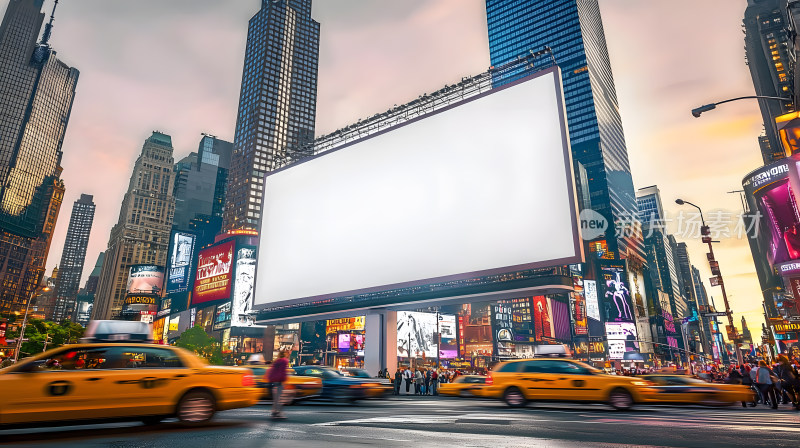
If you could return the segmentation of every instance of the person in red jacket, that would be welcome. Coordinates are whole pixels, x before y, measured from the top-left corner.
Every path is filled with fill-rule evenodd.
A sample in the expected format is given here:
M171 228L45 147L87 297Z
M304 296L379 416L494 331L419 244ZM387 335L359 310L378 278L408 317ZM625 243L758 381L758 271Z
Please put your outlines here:
M271 416L275 419L283 419L286 417L281 413L282 405L282 396L284 388L284 384L287 378L288 358L287 360L285 351L280 351L277 360L274 361L268 373L268 380L272 386L272 396L273 402Z

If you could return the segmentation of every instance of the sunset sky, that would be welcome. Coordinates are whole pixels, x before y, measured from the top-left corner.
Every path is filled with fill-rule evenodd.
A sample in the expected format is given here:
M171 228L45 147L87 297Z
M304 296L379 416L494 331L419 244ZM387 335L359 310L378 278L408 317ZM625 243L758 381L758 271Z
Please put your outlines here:
M81 71L78 90L63 149L63 176L67 190L48 262L48 271L59 262L73 201L83 193L94 195L97 211L86 260L83 283L99 252L106 248L111 227L116 223L132 167L144 141L154 129L172 135L176 161L196 149L203 131L232 141L240 86L248 19L258 10L261 0L137 0L83 0L60 2L51 42L63 60ZM690 115L691 108L717 100L753 94L754 88L744 59L742 23L746 0L674 0L659 2L636 0L600 0L635 187L659 185L667 214L675 217L681 209L673 200L680 197L702 206L707 217L720 210L734 217L741 211L739 196L727 192L741 189L741 178L762 164L756 139L762 128L757 103L744 101L725 105L697 119ZM480 0L315 0L313 16L321 25L321 39L317 120L318 135L382 111L487 69L489 63L484 2ZM733 236L715 247L735 314L745 314L755 337L763 320L760 290L747 242ZM710 275L700 240L677 238L688 242L692 259L707 280ZM705 283L721 309L721 292ZM5 11L9 0L0 0L0 11ZM48 12L53 0L46 0Z

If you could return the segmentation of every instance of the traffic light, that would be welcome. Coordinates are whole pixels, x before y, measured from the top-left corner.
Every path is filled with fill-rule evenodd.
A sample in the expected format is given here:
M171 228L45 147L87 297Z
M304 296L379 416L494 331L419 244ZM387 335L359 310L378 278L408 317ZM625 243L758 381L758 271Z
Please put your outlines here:
M701 226L701 235L704 236L709 236L710 234L710 227L705 225L703 226Z

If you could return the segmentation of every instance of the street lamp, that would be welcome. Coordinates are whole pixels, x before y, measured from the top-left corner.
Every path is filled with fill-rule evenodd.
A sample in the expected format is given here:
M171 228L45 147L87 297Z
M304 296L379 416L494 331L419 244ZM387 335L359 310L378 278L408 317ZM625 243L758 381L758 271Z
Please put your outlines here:
M18 360L19 354L23 340L27 322L30 306L35 297L38 292L45 292L50 290L50 288L46 286L36 288L32 293L27 303L25 312L19 335L16 342L14 358L15 364Z
M715 109L717 105L744 99L762 99L782 101L788 103L792 103L794 99L788 98L756 95L754 96L746 96L734 98L718 102L703 105L692 110L691 112L694 117L699 118L702 113L710 111Z
M708 259L711 270L718 280L718 286L720 286L724 301L726 313L728 319L729 325L733 332L734 345L736 346L737 363L741 365L743 361L740 351L737 344L739 339L738 332L733 322L732 313L727 296L725 287L719 267L714 255L710 230L706 225L704 220L701 208L691 202L676 198L675 202L679 205L689 205L696 208L700 214L702 224L701 231L702 242L707 243L709 248Z

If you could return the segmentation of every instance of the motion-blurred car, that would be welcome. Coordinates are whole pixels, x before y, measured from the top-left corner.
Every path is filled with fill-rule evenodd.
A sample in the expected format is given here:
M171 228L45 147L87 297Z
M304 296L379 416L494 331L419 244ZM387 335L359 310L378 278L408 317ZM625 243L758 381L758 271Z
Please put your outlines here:
M341 370L345 376L357 378L370 379L374 378L364 369L356 368L345 368Z
M483 396L493 398L503 399L510 407L521 407L532 401L606 402L618 410L627 410L637 403L644 403L653 401L657 393L650 383L640 378L611 375L607 375L591 366L569 359L538 358L540 359L508 361L497 364L490 373L483 391Z
M249 369L223 366L212 366L189 351L175 347L141 343L120 342L69 345L48 351L0 371L0 427L52 424L72 424L102 420L140 420L147 424L155 424L168 417L176 417L183 423L195 425L209 421L217 411L252 406L258 402L260 392Z
M295 371L291 368L287 370L288 377L284 387L288 394L288 403L292 404L299 400L316 397L321 393L322 387L322 383L321 379L308 376L303 376L297 375ZM247 365L252 370L257 386L261 389L262 393L261 398L265 400L272 400L272 385L266 376L270 366L262 365Z
M640 377L652 383L658 392L656 398L657 402L679 404L694 404L710 406L724 406L742 402L751 402L754 398L754 392L747 386L732 384L709 383L699 379L684 375L654 374Z
M457 396L466 398L471 397L482 397L484 393L487 377L478 375L465 375L457 377L452 383L441 383L438 387L438 393L441 395L446 395Z
M298 375L312 377L321 379L322 385L322 390L320 394L320 398L341 402L354 402L358 400L370 398L377 398L381 397L389 391L392 387L380 383L373 379L365 379L345 376L339 371L329 367L323 366L298 366L293 368Z

